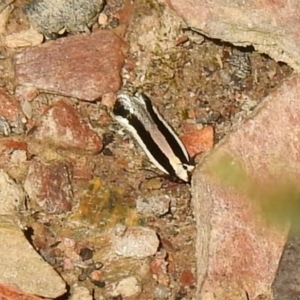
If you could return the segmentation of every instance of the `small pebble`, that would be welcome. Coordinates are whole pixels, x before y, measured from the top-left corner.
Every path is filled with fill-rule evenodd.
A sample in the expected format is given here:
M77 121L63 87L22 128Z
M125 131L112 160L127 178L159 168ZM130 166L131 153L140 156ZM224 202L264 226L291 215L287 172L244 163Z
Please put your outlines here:
M186 269L187 270L183 270L180 276L180 280L179 280L181 285L184 286L193 286L195 283L196 282L195 277L191 271Z
M25 98L25 100L21 102L21 105L22 111L27 118L30 119L32 118L32 107L30 103Z
M117 283L115 288L112 292L112 296L117 296L121 295L124 297L132 297L137 296L142 292L142 288L140 283L137 279L137 278L133 276L122 279L120 282Z
M213 146L214 142L214 130L212 126L207 126L203 128L199 130L198 130L196 126L195 129L185 133L185 134L180 137L182 141L186 147L191 157L194 157L200 153L207 152L211 150Z
M106 93L105 95L104 93L101 99L101 104L107 107L108 108L113 108L115 104L116 100L116 94L112 93Z
M148 257L154 255L157 251L159 245L159 241L156 232L153 230L148 228L137 226L128 227L123 236L115 236L112 241L114 253L120 256L127 257L140 258L140 259Z
M0 194L0 215L13 215L18 208L22 206L22 202L23 204L25 199L25 194L21 185L17 184L3 169L0 169L0 187L1 185Z
M143 197L141 196L136 199L136 208L138 213L146 215L152 215L161 216L169 212L170 208L170 204L171 200L169 196L167 195L156 195L158 196L147 197Z
M2 116L0 118L0 132L5 136L9 136L11 133L11 128L6 118Z
M116 28L119 24L119 20L118 19L114 17L109 23L109 26L112 28Z
M153 178L146 180L142 183L141 188L140 186L141 191L150 190L160 190L162 186L163 183L161 179L162 178L156 177L154 178Z
M103 278L103 273L99 270L95 270L93 271L92 271L89 277L93 282L95 281L99 282L104 280L102 280Z
M89 291L86 287L74 285L71 288L71 295L69 299L70 300L92 300L93 298Z
M224 83L222 84L229 84L231 80L231 76L230 72L227 71L229 70L225 70L223 69L221 70L220 70L219 74L222 82Z
M115 226L115 235L118 237L122 237L124 234L127 228L127 226L121 223L117 223Z
M91 259L93 256L93 251L91 249L87 248L82 248L84 249L81 249L79 254L81 257L83 261Z
M154 298L160 300L169 299L170 293L171 291L169 287L165 286L160 284L155 287L153 295L154 295Z
M103 26L107 24L108 18L106 14L102 13L100 13L98 19L98 24Z
M13 33L5 37L5 45L9 48L17 48L35 46L42 44L43 40L43 35L39 33L34 29L30 28L22 31Z
M96 270L98 270L102 268L103 267L103 263L99 262L96 262L94 266Z

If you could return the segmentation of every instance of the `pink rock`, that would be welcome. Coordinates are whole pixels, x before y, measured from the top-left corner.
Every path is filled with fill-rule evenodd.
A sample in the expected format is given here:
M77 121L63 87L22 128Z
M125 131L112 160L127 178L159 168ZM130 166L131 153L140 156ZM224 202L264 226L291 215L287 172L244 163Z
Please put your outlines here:
M250 299L254 299L259 295L264 295L268 300L271 294L271 288L286 239L288 228L288 223L281 220L289 219L296 208L292 194L299 193L297 188L300 176L299 156L300 146L298 138L300 134L300 124L299 120L300 112L300 79L293 78L284 83L281 87L263 100L250 119L234 132L208 157L204 161L201 167L197 168L194 174L192 191L198 230L196 251L198 264L198 296L203 297L212 294L218 295L218 299L244 299L246 291ZM238 294L237 298L232 293Z
M5 118L9 121L15 121L16 118L20 118L24 117L24 115L21 109L20 103L14 97L10 96L2 91L0 89L0 116L6 117Z
M100 137L81 120L76 110L71 106L63 101L57 101L46 109L42 115L41 122L34 134L37 139L42 140L54 145L59 148L81 150L97 153L102 149L102 142Z
M236 0L231 1L225 0L197 0L193 1L179 0L165 0L186 22L191 27L209 37L223 40L239 46L244 46L253 45L256 50L267 54L277 61L282 61L287 63L299 72L300 68L300 54L299 50L300 44L299 31L300 19L298 18L299 10L299 2L296 0L287 1L279 0L265 0L261 1L251 0L244 1Z
M27 152L27 143L24 141L15 139L7 138L3 138L5 139L1 139L0 150L0 151L4 151L5 150L11 153L12 152L18 150L19 150Z
M101 101L102 105L103 105L111 109L112 109L116 101L116 95L113 93L106 93L108 94L104 94Z
M33 209L45 211L49 213L59 213L69 211L72 209L73 194L71 182L72 174L72 165L66 162L59 162L48 164L43 163L35 158L31 163L24 185L25 190L27 193L33 206L37 203L37 207L33 207Z
M124 58L122 50L124 43L119 37L112 32L107 30L99 30L89 35L77 35L59 39L39 46L26 49L14 56L16 78L17 84L28 86L34 86L41 90L53 93L77 98L88 101L93 101L99 98L104 94L118 91L121 85L120 72L123 64Z
M183 286L193 286L195 283L196 282L195 277L191 271L186 269L187 270L183 270L180 276L180 284Z
M93 270L95 271L91 272L90 277L91 280L96 281L102 281L103 279L103 272L99 270Z
M152 274L155 275L155 276L157 283L162 284L166 286L169 285L170 281L170 279L168 273L167 266L168 264L165 258L159 258L155 257L150 264L150 269Z
M73 169L73 182L74 184L78 184L80 185L88 183L94 177L95 163L93 160L93 157L88 156L80 156L82 157L77 157L75 161L74 159L72 162L74 168Z

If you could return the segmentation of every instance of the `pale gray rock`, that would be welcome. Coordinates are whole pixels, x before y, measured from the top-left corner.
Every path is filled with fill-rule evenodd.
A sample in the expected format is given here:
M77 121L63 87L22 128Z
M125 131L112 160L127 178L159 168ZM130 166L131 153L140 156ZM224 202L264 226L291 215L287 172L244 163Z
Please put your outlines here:
M69 299L70 300L93 300L93 296L92 296L87 288L82 286L78 286L77 284L71 287L71 295Z
M0 132L4 134L5 135L9 135L12 133L20 134L24 133L24 126L26 123L26 118L22 111L21 106L18 100L14 97L9 95L3 91L0 91L0 115L1 117Z
M31 25L41 33L48 37L52 38L56 37L65 30L68 32L73 34L83 32L89 33L91 27L97 20L98 16L102 9L105 1L97 0L44 0L34 0L24 6L24 10L28 18Z
M23 233L8 216L0 216L0 283L14 286L25 292L47 298L57 298L66 292L65 282L61 278L54 270L54 269L43 260L33 248L26 239Z
M151 229L143 227L128 227L122 236L116 236L112 239L111 243L113 248L113 252L119 256L137 258L142 259L140 258L145 258L151 256L155 254L157 250L159 245L159 241L155 231Z
M12 48L18 48L23 47L36 46L42 44L43 40L44 39L42 34L38 33L35 29L31 28L24 30L7 35L4 40L4 43L7 47Z
M0 117L0 133L4 135L2 136L10 136L11 132L11 128L9 123L5 117L1 116Z
M160 284L154 288L154 290L153 294L155 299L160 300L169 299L171 292L171 291L170 287Z
M111 295L115 297L119 295L122 295L122 297L131 297L138 296L142 291L141 283L138 281L136 277L132 276L130 277L128 277L121 280L117 283L116 284L112 292L111 291Z
M16 210L17 210L24 205L25 197L25 193L21 186L16 183L4 170L0 169L0 215L13 215Z
M138 213L146 215L152 215L161 216L169 212L170 208L170 204L171 200L169 196L165 194L163 195L156 195L148 197L139 196L136 200L136 208Z

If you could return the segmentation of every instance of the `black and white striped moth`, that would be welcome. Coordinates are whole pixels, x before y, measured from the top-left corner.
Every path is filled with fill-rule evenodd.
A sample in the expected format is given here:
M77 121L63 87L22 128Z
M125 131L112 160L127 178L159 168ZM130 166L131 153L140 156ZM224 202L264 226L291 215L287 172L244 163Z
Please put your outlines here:
M136 93L130 95L123 93L118 94L116 102L113 111L116 120L128 131L129 131L144 151L152 163L161 171L173 177L176 177L185 182L189 182L190 180L191 173L194 169L194 166L188 153L185 147L177 135L171 127L160 114L149 98L144 94Z

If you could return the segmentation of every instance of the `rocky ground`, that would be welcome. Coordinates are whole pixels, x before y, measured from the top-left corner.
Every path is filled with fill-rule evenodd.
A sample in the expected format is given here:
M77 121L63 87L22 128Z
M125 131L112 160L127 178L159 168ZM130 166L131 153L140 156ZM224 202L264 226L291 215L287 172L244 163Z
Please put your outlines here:
M18 0L11 4L9 0L1 0L0 5L0 127L2 135L0 139L1 224L0 269L5 271L0 274L0 282L36 296L55 299L195 299L195 287L196 263L194 254L196 230L189 185L173 183L157 174L142 151L110 116L118 89L135 89L145 92L180 136L192 156L199 155L213 149L213 145L240 126L262 99L289 77L292 71L287 65L275 62L267 56L255 52L253 48L237 48L217 40L210 40L187 27L179 17L162 3L138 0L133 3L129 1L109 0L103 7L89 0L89 5L78 5L90 19L79 18L77 23L65 17L73 11L68 5L61 17L59 8L54 21L44 18L42 22L24 8L27 1ZM21 293L4 285L0 293L14 295ZM33 10L46 12L49 4L56 5L55 0Z

